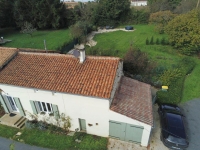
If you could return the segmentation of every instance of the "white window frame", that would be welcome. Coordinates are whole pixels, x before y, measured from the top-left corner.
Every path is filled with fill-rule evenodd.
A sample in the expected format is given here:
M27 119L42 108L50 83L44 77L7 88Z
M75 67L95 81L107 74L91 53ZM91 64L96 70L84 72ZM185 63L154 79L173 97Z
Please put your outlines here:
M39 109L41 112L50 113L48 114L53 113L53 111L52 104L44 102L36 101L38 103ZM51 107L46 106L48 105ZM50 107L50 111L49 109ZM45 109L46 109L46 110L45 111Z

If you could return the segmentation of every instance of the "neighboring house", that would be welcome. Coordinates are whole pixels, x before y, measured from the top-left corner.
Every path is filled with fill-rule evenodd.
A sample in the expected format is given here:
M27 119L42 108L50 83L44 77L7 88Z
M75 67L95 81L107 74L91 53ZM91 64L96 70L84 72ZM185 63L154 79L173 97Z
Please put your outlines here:
M147 1L145 0L131 0L131 6L147 6Z
M71 118L71 131L75 131L77 128L88 133L104 137L111 137L126 141L139 143L143 146L147 146L153 124L152 103L150 85L128 78L123 76L123 63L120 58L112 57L90 56L85 57L85 52L80 50L80 58L76 58L72 55L57 54L39 53L22 52L17 49L0 47L0 100L7 114L8 113L14 113L18 112L22 115L30 119L29 114L38 114L42 120L41 112L48 116L49 114L53 115L49 123L55 123L55 119L58 119L60 114L63 113Z

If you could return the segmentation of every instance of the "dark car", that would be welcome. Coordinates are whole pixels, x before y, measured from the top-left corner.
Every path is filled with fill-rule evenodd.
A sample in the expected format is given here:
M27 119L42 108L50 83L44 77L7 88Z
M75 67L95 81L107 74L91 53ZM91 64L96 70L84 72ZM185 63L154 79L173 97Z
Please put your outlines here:
M134 29L133 26L127 26L126 25L125 30L133 30Z
M189 144L189 142L187 141L185 129L184 125L183 118L184 117L179 107L175 105L164 104L159 106L158 111L160 117L161 129L161 140L165 146L171 149L177 150L179 149L181 150L187 148Z

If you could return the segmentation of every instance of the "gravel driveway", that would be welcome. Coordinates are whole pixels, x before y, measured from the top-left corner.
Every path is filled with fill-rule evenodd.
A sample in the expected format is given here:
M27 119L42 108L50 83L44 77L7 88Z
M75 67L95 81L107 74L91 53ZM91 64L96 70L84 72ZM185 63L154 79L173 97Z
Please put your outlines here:
M186 133L188 136L189 143L190 143L188 148L186 149L189 150L199 150L200 148L200 126L199 128L200 122L200 99L195 99L179 105L182 110L182 111L186 118L185 119L185 123Z

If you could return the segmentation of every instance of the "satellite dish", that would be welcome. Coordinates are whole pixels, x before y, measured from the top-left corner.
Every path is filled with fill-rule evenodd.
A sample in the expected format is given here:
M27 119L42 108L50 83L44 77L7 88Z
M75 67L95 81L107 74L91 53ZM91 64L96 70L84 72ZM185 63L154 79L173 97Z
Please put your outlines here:
M73 54L77 59L80 55L80 52L78 50L74 50L73 53Z

